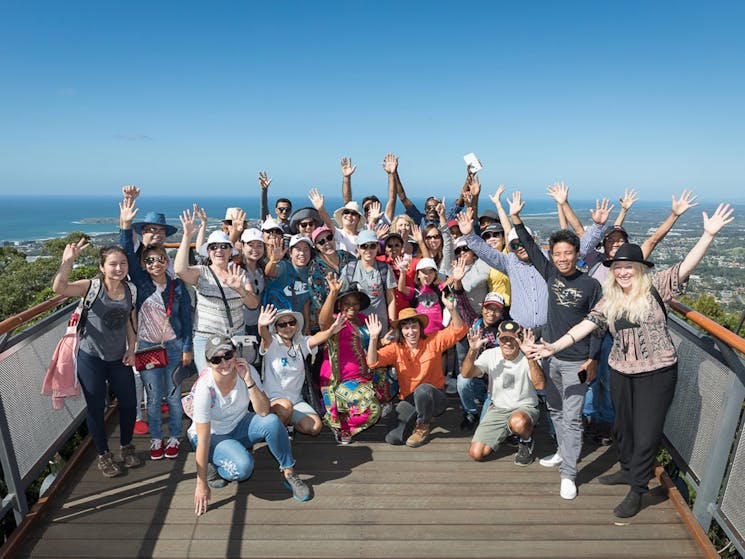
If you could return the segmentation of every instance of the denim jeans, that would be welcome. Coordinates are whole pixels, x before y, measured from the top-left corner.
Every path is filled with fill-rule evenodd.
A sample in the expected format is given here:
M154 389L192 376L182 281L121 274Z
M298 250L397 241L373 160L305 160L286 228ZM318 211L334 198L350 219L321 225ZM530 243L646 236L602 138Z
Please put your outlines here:
M109 452L106 430L104 422L104 415L107 393L107 382L117 399L120 421L120 443L123 447L132 441L136 414L136 402L134 377L132 367L125 365L120 361L105 361L80 349L77 358L77 374L87 406L86 422L94 444L99 455Z
M465 413L478 414L480 409L483 407L487 397L487 391L488 383L486 377L477 377L465 378L458 374L457 379L457 389L462 408Z
M208 365L205 355L205 351L207 342L211 336L194 333L193 338L193 348L194 362L200 374Z
M584 408L583 414L595 422L599 422L611 424L614 422L615 414L611 397L610 374L610 370L608 364L608 359L613 343L613 339L610 334L606 334L603 339L601 348L601 352L597 368L597 376L589 385Z
M286 429L277 415L271 413L263 417L248 411L232 432L225 434L211 434L210 439L209 461L215 465L221 477L230 481L244 481L250 477L254 468L254 458L250 450L254 444L265 441L270 451L278 462L281 470L295 466L295 461L292 455L291 445ZM190 432L190 441L193 447L197 448L197 435Z
M182 345L178 338L165 343L169 363L166 367L141 371L140 375L147 391L147 412L150 436L154 439L163 439L161 404L162 398L166 396L169 412L169 436L179 438L182 433L182 425L183 411L181 401L181 389L174 390L172 374L180 362L182 355ZM142 344L137 349L143 349L159 345L157 344Z
M417 386L413 393L408 395L404 400L399 401L389 416L387 431L385 439L389 444L400 445L408 438L416 422L430 423L433 416L438 416L446 411L448 403L446 394L432 385L426 383Z

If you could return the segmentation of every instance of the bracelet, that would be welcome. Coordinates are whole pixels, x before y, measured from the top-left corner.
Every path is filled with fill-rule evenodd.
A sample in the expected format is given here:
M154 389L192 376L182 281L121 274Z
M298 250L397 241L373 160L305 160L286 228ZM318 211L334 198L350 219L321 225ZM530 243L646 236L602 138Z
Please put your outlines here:
M567 332L566 336L567 335L571 338L572 342L572 344L576 344L577 343L575 338L574 337L571 333Z
M245 387L249 390L255 387L256 385L256 383L254 383L249 386Z

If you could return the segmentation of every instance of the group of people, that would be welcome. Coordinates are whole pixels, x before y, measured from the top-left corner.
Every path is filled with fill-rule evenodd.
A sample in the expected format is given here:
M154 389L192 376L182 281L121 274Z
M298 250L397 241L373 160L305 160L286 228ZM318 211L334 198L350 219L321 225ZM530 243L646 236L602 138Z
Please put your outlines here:
M718 231L733 219L730 206L721 204L710 217L704 213L704 233L680 264L653 274L649 255L683 213L697 204L691 191L673 198L671 216L641 245L630 243L622 221L638 197L633 190L623 193L619 217L608 227L612 206L604 198L590 213L592 223L585 228L568 203L568 189L562 182L548 187L561 220L543 250L521 218L525 203L518 191L503 206L501 185L491 199L495 209L479 212L480 182L469 168L458 198L447 210L443 199L428 197L422 213L404 192L395 155L386 154L382 166L387 178L388 198L385 204L375 195L354 202L351 184L356 167L348 157L341 160L343 206L330 213L319 190L309 191L310 205L294 210L291 199L277 199L274 217L268 213L269 176L260 172L261 204L258 227L251 227L243 209L228 208L220 229L208 233L207 214L196 205L181 214L182 238L172 261L162 243L177 231L162 214L150 213L137 222L139 188L124 186L120 212L120 245L101 249L99 280L68 281L73 264L87 242L67 245L53 287L57 293L81 298L100 285L82 327L77 373L88 407L87 421L104 475L112 477L140 463L132 442L139 405L134 372L135 352L164 347L168 364L139 372L146 390L151 460L178 457L184 412L193 420L186 436L196 451L195 513L206 513L211 489L249 478L253 470L252 445L265 441L296 500L310 499L310 487L296 474L291 442L294 431L317 437L326 424L340 445L350 444L358 433L386 418L386 442L415 448L429 442L433 419L448 409L449 395L457 392L463 415L461 429L475 431L468 451L472 460L483 461L509 437L518 445L514 463L525 467L534 460L533 430L540 417L539 399L546 399L558 450L539 463L559 469L561 498L575 499L577 466L586 424L611 424L622 469L600 479L601 483L630 485L629 493L613 512L623 518L639 512L676 382L676 355L666 326L666 302L680 294ZM121 460L109 451L103 420L107 381L117 398L120 416ZM193 363L200 373L183 407L177 370ZM162 402L168 406L168 439L163 435ZM402 203L406 213L394 216L397 200Z

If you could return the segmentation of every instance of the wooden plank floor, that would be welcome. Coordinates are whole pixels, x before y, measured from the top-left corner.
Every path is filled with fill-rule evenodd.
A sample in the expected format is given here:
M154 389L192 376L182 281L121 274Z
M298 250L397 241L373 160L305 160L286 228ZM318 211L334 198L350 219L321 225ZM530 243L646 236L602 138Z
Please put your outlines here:
M292 499L266 446L256 449L256 470L249 481L213 491L209 512L199 519L192 513L195 469L194 453L183 451L177 460L150 461L119 478L105 479L96 468L93 450L83 461L87 469L76 472L41 522L30 533L17 557L107 558L112 557L202 558L245 557L302 558L495 557L588 557L619 558L700 557L700 553L669 500L658 486L645 496L643 511L629 522L617 522L611 511L625 496L626 488L598 485L597 476L615 468L615 449L585 445L578 480L579 498L566 502L559 497L559 471L534 464L523 468L513 464L514 448L504 447L488 462L476 463L466 456L470 437L459 431L460 412L454 399L452 408L437 420L430 443L418 449L391 446L383 442L384 426L378 425L348 446L337 446L327 429L316 439L297 435L293 447L299 473L313 488L313 499L303 504ZM549 455L553 450L544 427L538 427L537 456ZM135 438L142 458L147 457L148 436ZM112 449L118 439L116 430L112 434Z

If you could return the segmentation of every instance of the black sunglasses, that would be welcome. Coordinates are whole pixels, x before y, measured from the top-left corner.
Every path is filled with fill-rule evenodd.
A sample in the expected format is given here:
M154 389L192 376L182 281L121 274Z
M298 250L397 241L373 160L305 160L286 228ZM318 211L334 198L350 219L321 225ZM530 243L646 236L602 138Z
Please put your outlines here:
M291 211L291 207L290 207L284 206L286 207L278 207L275 209L279 212L283 212L284 213L289 212Z
M454 251L454 252L455 255L459 255L466 252L470 252L471 250L470 248L466 247L460 247Z
M294 319L283 322L277 322L276 325L277 328L283 328L295 326L298 322Z
M342 215L352 215L359 216L359 215L356 211L347 209L345 209L344 211L343 209Z
M305 228L310 227L314 227L315 225L315 221L311 220L312 221L306 221L300 222L298 223L298 227Z
M228 361L233 358L235 354L235 350L227 350L224 354L220 355L216 355L208 359L209 362L214 365L218 365L223 361Z
M327 243L333 241L333 236L329 235L325 237L320 239L316 239L316 244L319 246L323 246Z
M360 245L360 249L366 250L370 250L377 249L378 245L379 244L372 242L374 243L367 243Z
M489 240L489 239L503 236L503 233L495 233L490 232L482 234L482 238L484 240Z
M428 240L433 239L439 239L443 238L439 235L428 235L424 238Z
M231 244L229 243L213 243L208 245L208 250L213 251L220 249L225 250L232 248Z
M149 256L144 259L145 263L148 264L161 263L165 263L167 259L163 256Z

